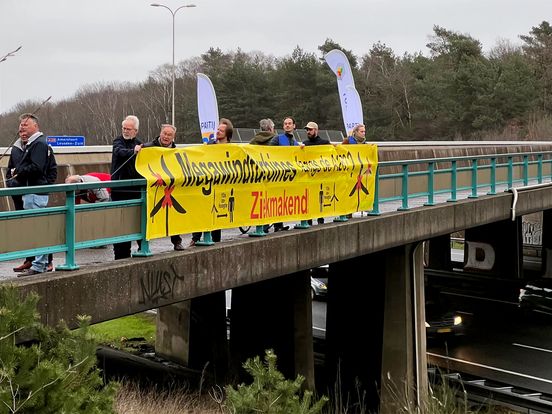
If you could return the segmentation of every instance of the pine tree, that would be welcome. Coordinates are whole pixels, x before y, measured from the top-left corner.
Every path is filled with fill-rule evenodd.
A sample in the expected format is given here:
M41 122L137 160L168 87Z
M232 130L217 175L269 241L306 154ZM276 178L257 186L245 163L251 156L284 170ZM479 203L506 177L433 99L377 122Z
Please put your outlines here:
M319 413L324 405L329 399L324 395L317 401L313 399L312 391L305 391L301 397L301 388L304 378L300 375L293 381L285 380L283 374L278 371L276 365L277 358L272 350L267 350L263 363L258 356L247 360L244 364L244 368L254 378L251 385L240 384L235 390L231 385L225 388L227 395L227 408L230 413L237 414L256 414L260 413L271 414L314 414Z
M113 413L113 400L117 385L103 385L95 354L97 344L88 336L89 317L79 317L80 327L71 332L62 321L55 329L41 325L37 311L38 295L33 293L22 299L14 286L0 285L0 414L8 413L35 414L72 414L79 413L98 414Z

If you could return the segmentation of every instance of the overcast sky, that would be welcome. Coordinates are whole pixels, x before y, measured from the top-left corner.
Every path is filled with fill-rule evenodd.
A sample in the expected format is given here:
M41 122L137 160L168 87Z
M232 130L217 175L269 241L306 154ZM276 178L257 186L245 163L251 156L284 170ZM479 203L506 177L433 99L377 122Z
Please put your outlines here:
M176 61L199 55L214 46L225 50L261 51L278 57L289 55L297 45L313 53L328 37L359 56L365 54L375 42L381 41L398 53L428 52L426 47L434 25L467 34L481 41L486 52L501 38L519 44L519 34L526 34L544 20L552 22L552 0L275 0L163 0L162 4L174 9L184 4L196 3L197 7L181 9L176 15ZM6 112L19 102L30 99L42 100L51 95L54 102L70 97L83 85L109 81L142 81L157 67L172 60L172 17L167 9L150 7L150 0L0 0L0 57L22 45L20 52L0 64L0 113Z

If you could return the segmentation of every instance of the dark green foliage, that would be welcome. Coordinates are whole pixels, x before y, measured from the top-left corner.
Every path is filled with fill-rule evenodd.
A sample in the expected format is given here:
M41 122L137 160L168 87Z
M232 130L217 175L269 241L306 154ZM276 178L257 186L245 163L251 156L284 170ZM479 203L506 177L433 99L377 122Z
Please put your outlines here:
M271 350L267 350L263 363L258 356L245 362L244 367L253 378L253 382L249 385L241 384L235 389L231 386L226 386L227 399L226 406L229 412L235 414L312 414L319 413L328 399L324 395L319 401L314 401L312 392L305 390L301 398L301 388L304 378L298 375L294 381L286 380L282 374L277 370L276 363L277 357Z
M54 329L41 325L36 310L38 299L37 294L31 294L23 299L19 297L17 289L11 286L0 285L0 414L8 413L37 414L83 413L96 414L113 413L114 384L103 388L102 380L96 364L96 343L87 336L89 319L82 316L80 329L71 332L63 323ZM19 344L23 339L27 340Z
M317 122L322 129L344 130L342 115L335 76L322 58L331 49L340 49L347 55L354 74L355 84L361 98L368 139L373 140L402 140L479 139L487 137L498 137L506 130L514 130L513 139L548 139L552 132L535 128L534 124L549 125L546 121L552 114L552 26L544 20L527 34L519 36L523 43L520 47L505 47L498 42L498 53L483 51L480 41L466 34L435 26L425 55L419 52L397 56L393 50L381 43L367 44L365 54L357 56L331 39L326 39L315 54L297 46L288 56L276 57L260 52L228 51L212 48L200 56L178 63L176 70L176 122L178 143L200 143L196 88L196 72L202 72L209 76L215 88L220 117L230 118L236 128L258 128L259 119L270 117L281 130L283 116L291 115L296 119L298 128L311 120ZM132 113L140 117L140 136L147 141L159 135L159 125L171 121L171 89L172 65L166 64L154 70L143 83L134 84L99 83L82 87L72 99L46 105L40 112L41 124L46 134L86 135L88 145L109 144L120 132L120 121L125 114ZM0 145L9 146L17 137L17 114L35 109L40 102L25 101L15 107L13 112L0 116Z

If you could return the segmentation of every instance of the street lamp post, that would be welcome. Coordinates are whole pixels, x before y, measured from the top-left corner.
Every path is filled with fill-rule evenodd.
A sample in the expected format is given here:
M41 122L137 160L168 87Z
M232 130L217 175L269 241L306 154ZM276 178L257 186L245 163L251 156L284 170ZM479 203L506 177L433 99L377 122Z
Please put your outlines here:
M167 9L171 13L172 17L172 125L175 125L175 73L176 69L175 64L175 16L178 11L183 8L189 8L196 7L195 4L189 4L183 5L174 10L165 5L156 3L152 3L151 6L156 7L161 7Z

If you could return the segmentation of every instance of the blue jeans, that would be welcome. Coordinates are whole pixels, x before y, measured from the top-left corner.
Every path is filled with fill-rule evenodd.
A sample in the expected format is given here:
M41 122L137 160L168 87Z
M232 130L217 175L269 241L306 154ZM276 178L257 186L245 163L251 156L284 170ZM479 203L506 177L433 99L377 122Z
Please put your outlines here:
M25 210L43 208L47 207L48 201L48 195L27 194L23 196L23 207ZM47 270L48 260L48 255L38 255L32 263L31 269L42 273Z

